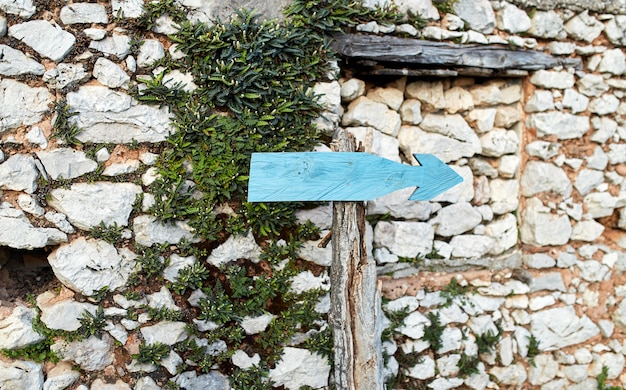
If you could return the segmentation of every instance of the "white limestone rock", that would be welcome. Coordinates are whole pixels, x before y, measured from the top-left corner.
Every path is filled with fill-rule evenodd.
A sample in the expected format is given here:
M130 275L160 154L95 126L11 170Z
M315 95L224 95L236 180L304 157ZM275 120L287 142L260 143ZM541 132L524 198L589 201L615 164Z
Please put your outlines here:
M466 119L470 125L472 125L478 133L484 133L489 131L493 129L495 122L496 114L497 110L494 108L479 108L471 111L466 117Z
M612 44L618 46L626 46L626 15L616 15L611 17L605 25L604 30L607 37Z
M346 112L342 118L342 126L370 126L384 133L393 136L397 136L401 123L400 115L395 111L389 109L386 104L373 101L367 97L361 96L350 103Z
M207 262L217 267L223 264L243 258L256 263L260 260L261 249L256 242L252 233L253 232L248 232L245 236L241 235L232 235L222 244L213 250L207 259Z
M146 39L143 43L139 49L139 52L137 56L137 65L142 68L149 66L158 60L165 56L164 47L162 43L158 40L154 39Z
M165 286L161 286L159 291L146 296L148 306L156 309L160 309L164 308L173 311L180 311L180 308L176 306L175 302L170 291Z
M555 108L553 95L550 91L538 89L534 91L530 98L528 100L525 106L525 111L531 113L536 112L540 112L552 110ZM571 89L566 90L571 92Z
M500 215L517 210L519 206L519 201L518 197L519 191L519 182L516 180L493 179L489 184L491 196L490 204L493 214Z
M219 390L230 390L229 379L218 371L213 370L206 374L200 375L198 376L195 371L187 371L177 375L172 380L181 388L191 390L200 390L204 389Z
M574 114L582 112L586 110L588 106L589 102L589 98L586 96L570 88L571 89L566 89L562 100L562 104L563 108L568 108Z
M186 328L187 324L184 322L162 321L154 325L141 327L140 332L144 339L146 344L154 344L158 342L171 345L181 342L187 339L188 335Z
M75 230L71 224L67 221L67 217L64 214L51 211L49 211L44 214L45 219L52 223L60 230L65 233L71 234L75 232Z
M502 178L514 178L518 174L520 163L521 162L519 157L515 155L506 155L501 157L498 167L498 172Z
M386 247L392 253L402 257L414 258L419 255L425 255L431 252L434 238L434 233L433 229L429 224L420 222L388 221L381 221L376 224L374 231L374 247Z
M612 94L607 93L600 96L591 100L588 106L589 111L600 116L611 114L617 112L620 103L619 99Z
M460 203L452 204L439 210L436 216L429 221L429 222L433 227L436 234L445 237L450 237L464 233L476 227L482 220L481 214L467 202L462 202Z
M72 365L66 362L57 362L54 367L47 372L47 377L44 383L43 389L48 390L60 390L65 389L71 386L80 377L80 373L76 370L73 369Z
M553 192L562 195L566 198L569 197L572 191L572 185L564 170L550 163L535 161L529 161L523 171L521 180L522 194L527 197L543 192Z
M318 244L320 243L321 239L317 240L304 242L298 251L298 256L304 260L309 261L316 264L324 266L330 266L332 259L332 248L329 244L325 247L319 247Z
M556 135L558 139L572 139L579 138L585 134L589 129L589 117L572 115L572 114L555 111L546 112L531 114L528 120L528 126L536 128L538 136L543 136Z
M497 11L496 15L497 25L498 29L506 31L513 34L525 32L531 28L531 20L526 12L509 3L503 3L502 8Z
M365 93L365 82L356 78L352 78L345 81L340 81L341 87L340 93L342 101L347 103L351 102Z
M587 168L596 170L603 171L608 163L608 157L600 146L596 146L593 155L586 157L587 164Z
M598 72L608 73L619 76L623 74L626 70L626 57L621 49L611 49L603 53L602 60L598 66Z
M133 227L135 235L135 241L142 246L151 246L157 243L165 243L176 244L185 239L191 242L198 242L199 238L194 235L192 228L182 221L177 221L174 223L164 223L155 219L155 217L147 215L140 215L133 220Z
M357 143L362 143L365 152L374 154L396 162L401 162L399 154L399 141L394 137L390 136L370 127L351 127L346 129L354 135Z
M70 331L74 331L80 328L81 325L80 320L86 311L95 316L97 310L97 306L86 302L77 302L68 295L64 294L58 297L52 290L41 294L37 298L37 305L41 312L41 321L49 328Z
M114 355L111 351L113 347L113 339L107 334L103 334L101 338L95 336L91 336L84 340L69 342L63 340L55 342L50 348L56 354L61 357L61 360L75 362L82 369L88 371L98 371L102 370L109 365L113 363L114 359Z
M530 198L522 215L521 240L524 243L536 246L555 245L563 245L567 243L571 235L571 225L567 215L560 215L552 214L549 209L542 204L541 200L534 198Z
M412 82L406 85L405 96L409 99L418 99L427 110L440 110L445 109L446 105L442 81L436 81L432 82L420 80Z
M141 187L130 183L119 183L97 182L95 183L75 183L69 189L57 188L50 191L48 203L58 211L64 213L72 224L84 230L89 230L103 222L108 226L116 224L120 226L127 226L129 216L132 210L136 197L141 191Z
M542 70L537 71L531 76L530 81L532 84L545 89L561 89L565 90L574 86L574 75L564 71Z
M122 0L114 0L111 2L113 14L125 18L131 19L140 17L144 11L144 5L143 1L139 0L130 0L126 1Z
M564 27L569 36L577 40L581 40L587 42L591 42L600 35L604 28L604 25L593 16L589 15L588 10L585 10L568 21Z
M17 199L17 203L21 210L28 213L33 215L40 216L44 215L45 211L35 200L32 196L25 194L20 194Z
M33 126L26 135L26 140L32 145L36 145L43 149L46 149L48 145L48 140L45 135L42 129L38 126Z
M519 139L516 132L512 130L494 129L481 136L480 140L482 148L481 154L485 156L494 157L499 157L506 154L517 153L519 146Z
M407 188L393 192L377 199L367 202L367 211L369 215L383 215L388 214L396 218L417 219L423 221L429 219L431 214L435 211L435 207L429 201L412 201L408 200L411 195L414 191L414 188Z
M298 294L314 289L320 289L326 291L330 290L330 279L328 273L323 273L316 277L311 271L307 270L301 272L292 278L291 283L291 291L296 294Z
M436 7L434 7L431 0L399 0L394 3L398 7L398 11L404 14L410 12L423 18L427 20L440 20L439 12Z
M23 211L14 208L8 203L4 203L0 205L0 246L6 246L11 248L28 250L45 247L49 245L56 245L67 241L67 235L59 230L52 228L44 228L34 227L25 215Z
M531 35L541 38L553 38L562 39L566 37L563 21L558 13L552 11L539 11L535 12L531 20L532 26L529 31Z
M533 385L541 385L546 383L550 381L556 377L559 372L559 364L554 359L552 355L544 354L540 354L534 358L535 364L529 367L529 372L528 381Z
M489 254L496 255L503 253L517 244L518 240L517 220L511 213L507 213L487 225L485 231L485 235L493 238L494 242L493 246Z
M549 351L561 349L565 347L582 343L586 341L600 333L599 328L585 314L581 317L577 317L574 307L570 306L564 306L545 310L531 314L531 332L539 342L539 349L542 351Z
M43 80L47 83L50 88L59 89L59 90L64 88L71 84L77 84L89 78L89 74L84 70L84 65L80 64L60 63L54 68L47 70L46 71L43 76Z
M578 174L574 183L574 186L582 196L587 194L604 182L604 172L596 170L590 169L582 169Z
M18 39L41 55L47 57L56 62L60 62L69 52L73 47L76 41L75 36L60 27L45 20L33 20L22 23L12 25L9 29L9 36Z
M449 114L454 114L471 110L475 107L474 106L472 95L466 89L459 87L452 87L444 92L444 98L446 106L445 110Z
M376 102L382 103L386 105L391 109L395 111L398 111L404 99L404 95L403 91L397 88L393 87L380 87L369 90L366 97Z
M527 373L525 368L523 364L519 362L505 367L499 366L495 366L489 370L489 374L493 376L499 384L505 385L521 387L527 379Z
M613 197L609 192L593 192L586 195L583 199L583 204L588 214L594 219L608 216L612 214L615 208L620 207L623 203L623 197Z
M486 106L491 106L496 105L502 103L504 96L503 98L502 92L497 84L493 83L487 83L485 84L477 84L471 87L470 90L475 106L479 107Z
M12 76L29 74L38 75L43 75L45 70L44 66L40 63L21 52L6 45L0 45L0 57L3 61L0 61L0 75L5 76Z
M402 122L415 125L419 124L422 120L421 107L421 102L417 99L405 99L399 109L399 112L401 116Z
M525 151L531 156L538 157L544 160L547 160L557 155L559 151L561 144L554 142L549 142L540 140L536 140L526 145Z
M255 353L251 358L247 353L242 350L238 350L232 355L231 360L234 365L245 370L250 368L254 366L258 366L260 362L260 357L258 353Z
M89 3L74 3L62 7L59 16L64 25L77 24L96 23L105 24L109 22L107 12L105 7L103 4Z
M72 179L87 173L95 171L98 165L96 162L86 157L84 152L69 148L58 148L53 150L36 152L37 156L43 164L47 174L54 180L63 179Z
M618 129L618 125L616 121L608 117L598 117L594 116L591 120L592 127L595 131L590 138L593 142L600 144L605 144L610 138L614 136ZM613 145L609 145L609 148L614 147Z
M109 55L113 55L121 59L125 59L130 53L130 45L131 41L130 36L114 33L112 35L101 40L91 41L89 48L103 53Z
M583 279L589 282L599 282L609 278L611 273L610 268L606 265L594 260L588 260L586 261L579 261L575 264L580 271L582 279Z
M100 56L94 65L93 70L94 77L102 84L110 88L127 87L130 80L130 76L118 65L112 61Z
M496 26L496 21L495 14L490 2L486 0L460 0L454 2L452 5L455 14L465 21L470 29L477 31L484 34L491 34Z
M31 0L17 0L19 1L11 0L0 0L0 10L1 10L8 14L17 15L24 19L28 19L35 14L36 10L35 6Z
M0 321L0 349L14 349L23 348L44 340L44 336L33 330L32 323L37 314L35 310L18 304L13 310L11 315Z
M32 156L21 154L15 154L2 163L0 165L0 190L3 189L17 191L23 191L27 193L34 193L37 188L37 180L39 176L39 172L35 164L35 161Z
M5 389L43 389L44 380L43 365L32 361L25 361L17 360L6 362L0 359L0 388Z
M45 87L39 87L31 88L26 84L10 79L0 79L0 133L17 127L34 125L40 121L45 113L49 111L49 106L52 102L51 96Z
M78 91L66 94L68 105L78 114L71 118L71 121L84 130L76 136L82 142L107 143L156 142L164 141L173 130L170 120L170 114L165 107L161 108L139 104L128 95L121 92L114 91L106 87L92 85L79 87Z
M264 314L259 316L255 317L246 316L241 319L240 325L248 335L257 334L263 332L267 327L275 316L271 314Z
M580 93L586 96L599 96L604 92L608 91L609 87L602 76L597 74L585 74L583 77L579 78L576 84Z
M413 378L421 380L424 380L435 377L435 362L433 358L428 355L424 355L424 357L414 366L409 368L406 375Z
M467 234L463 235L454 236L449 243L452 247L452 257L461 258L479 258L487 254L493 249L495 242L493 238L487 236Z
M281 358L274 368L269 370L269 379L273 381L276 386L283 386L289 390L295 390L299 389L303 386L309 386L313 388L320 388L328 385L328 378L330 370L327 359L317 354L304 349L288 347L285 347Z
M109 292L125 286L133 269L135 254L124 248L117 249L112 245L104 241L81 237L68 244L58 248L48 256L48 260L57 278L66 286L85 295L89 296L106 287Z
M471 157L481 151L480 141L474 132L468 127L471 133L459 134L459 136L466 136L466 140L461 140L440 134L424 131L418 127L410 126L402 126L398 135L401 149L407 154L424 153L430 153L434 154L440 159L445 162L455 161L465 157Z

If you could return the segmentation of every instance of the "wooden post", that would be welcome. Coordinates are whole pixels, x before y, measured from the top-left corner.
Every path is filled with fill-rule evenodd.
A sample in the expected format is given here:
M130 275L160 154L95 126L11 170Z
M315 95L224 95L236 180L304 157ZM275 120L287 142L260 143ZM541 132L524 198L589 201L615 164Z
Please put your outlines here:
M384 390L382 367L382 351L381 342L382 324L380 287L377 281L375 261L368 261L365 240L365 210L363 202L338 202L333 202L332 246L333 256L331 266L331 304L329 321L333 331L334 343L334 383L337 390ZM344 130L338 130L335 134L334 146L336 152L351 152L355 150L354 139Z

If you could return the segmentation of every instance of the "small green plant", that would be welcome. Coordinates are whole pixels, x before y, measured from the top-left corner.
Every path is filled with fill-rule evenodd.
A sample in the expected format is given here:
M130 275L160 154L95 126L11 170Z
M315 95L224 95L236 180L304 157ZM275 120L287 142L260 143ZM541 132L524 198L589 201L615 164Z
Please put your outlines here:
M237 389L262 390L271 390L273 387L273 382L268 377L268 370L258 366L254 366L246 370L240 369L236 369L233 373L230 379L232 388Z
M144 306L144 308L149 315L152 320L159 321L179 321L183 320L184 316L183 312L179 310L168 309L164 307L155 308L148 306Z
M59 358L50 348L53 342L52 339L47 338L39 342L24 348L14 349L4 349L0 351L5 356L10 359L31 360L40 363L46 361L50 361L54 363L58 362Z
M531 334L528 338L529 343L528 348L527 357L530 364L534 367L536 367L535 364L534 358L538 355L540 354L539 346L540 342L539 340L535 338L535 336Z
M139 353L131 355L131 357L141 363L157 364L165 357L170 354L171 348L169 345L160 342L156 342L152 344L148 344L142 343L139 348Z
M173 291L180 295L184 293L187 289L193 290L202 287L203 281L210 277L210 271L199 261L182 269L179 272L177 280L173 283L172 287Z
M435 6L441 13L446 14L455 14L454 10L453 5L456 1L457 0L433 0L433 6Z
M94 238L103 240L109 243L114 245L119 244L122 240L122 233L124 229L124 226L118 226L117 222L112 223L114 224L106 225L102 220L99 225L93 227L89 235Z
M408 307L405 307L400 310L394 311L385 311L386 316L390 322L388 327L382 331L381 340L393 340L393 335L397 332L396 329L403 325L405 319L410 313Z
M457 282L456 278L452 278L451 280L444 288L440 293L441 295L446 301L443 306L446 307L450 306L453 302L456 297L462 297L466 294L472 290L469 286L463 286Z
M327 325L327 327L320 331L314 334L306 340L305 344L305 348L313 352L315 352L327 358L331 367L333 365L334 355L332 331L331 327Z
M435 353L442 347L443 343L442 337L445 326L441 324L440 319L440 313L437 311L432 311L427 313L427 317L431 323L430 326L425 326L423 340L427 341L430 345L430 347Z
M501 333L500 331L494 333L490 328L486 332L480 335L476 336L476 342L478 350L478 354L487 353L492 352L495 346L500 339Z
M78 114L76 112L72 112L70 107L65 100L60 100L54 103L55 118L53 123L54 131L50 139L59 139L70 145L80 145L81 143L76 137L83 131L75 123L71 123L70 118Z
M624 388L622 387L616 386L606 385L606 381L608 378L608 367L604 366L603 365L601 374L600 374L596 377L597 385L597 389L600 390L624 390Z
M186 13L179 3L174 0L159 0L150 2L143 4L143 12L139 20L139 24L148 30L152 29L156 20L162 16L167 15L176 23L180 23L186 20Z
M480 362L479 356L472 356L468 355L463 352L459 361L457 365L459 369L459 376L464 377L470 376L479 372L478 365Z
M82 337L96 336L98 338L102 338L103 327L104 328L106 324L106 320L102 306L98 306L95 314L93 314L89 311L84 311L81 318L79 320L81 325L77 331Z
M199 301L200 309L200 313L197 319L208 321L213 321L222 324L233 320L237 315L234 309L234 305L225 291L220 281L218 280L214 288L203 288L203 290L207 296Z
M141 268L140 275L148 280L155 278L162 278L162 273L169 263L162 254L162 250L157 246L153 246L149 247L141 247L136 249L139 255L135 260Z

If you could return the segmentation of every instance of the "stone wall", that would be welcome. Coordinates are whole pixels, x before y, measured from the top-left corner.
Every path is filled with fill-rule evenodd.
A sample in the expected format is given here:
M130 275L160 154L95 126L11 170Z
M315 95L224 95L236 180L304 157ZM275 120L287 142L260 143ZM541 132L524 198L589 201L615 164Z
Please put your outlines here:
M428 26L419 32L407 24L389 27L373 22L356 27L362 32L406 34L428 39L526 48L583 60L583 69L548 69L515 79L429 78L377 79L358 75L315 86L328 112L318 125L329 133L338 125L349 129L369 152L412 165L414 153L434 153L462 176L465 182L429 202L407 202L411 188L368 203L372 257L379 265L391 335L385 339L387 378L398 388L506 388L593 389L604 372L610 383L624 386L626 307L623 272L626 268L626 133L624 121L626 23L621 16L586 11L521 9L511 2L459 0L452 4L453 14L440 13L429 0L398 1L399 8L428 18ZM42 10L34 2L0 1L0 249L52 251L47 259L62 287L39 294L35 300L43 322L52 329L78 330L82 313L96 315L97 306L85 298L105 289L123 291L134 266L135 254L127 248L86 237L102 223L119 226L125 239L144 245L196 240L187 224L162 225L146 212L152 199L146 188L154 179L160 145L173 130L167 108L145 105L131 98L128 88L141 78L140 69L164 56L172 28L166 17L153 27L153 35L131 56L131 36L114 21L140 16L142 2L80 3ZM137 303L115 294L104 313L107 323L103 336L76 342L56 341L52 347L64 361L45 365L25 360L0 359L0 387L104 389L107 383L119 388L155 389L167 381L147 374L157 371L189 390L210 382L215 389L228 388L227 376L215 370L199 376L192 370L177 372L182 362L175 352L156 365L114 363L116 348L137 349L137 339L174 344L188 337L185 323L173 321L149 323L149 317L127 318L136 305L177 309L177 303L166 286ZM269 378L290 389L327 386L329 366L319 355L290 346ZM20 301L15 307L3 302L0 314L0 349L17 349L43 340L31 324L37 312ZM238 258L258 259L260 249L251 235L232 237L213 250L206 262L216 265ZM62 102L74 113L70 121L83 130L68 141L53 137L51 107ZM223 3L187 4L190 19L200 21L227 15ZM330 261L330 245L324 250L314 240L300 248L300 258L326 267ZM299 211L299 218L330 229L329 207ZM293 285L327 289L327 270L318 275L300 274ZM196 260L172 255L164 279L174 281L180 269ZM263 316L241 322L253 334L263 331L271 318ZM242 350L232 355L233 365L249 368L256 360ZM189 82L184 74L170 74L171 82ZM616 2L614 8L595 8L591 11L621 13ZM105 145L93 150L80 147L80 143ZM271 17L283 2L279 1L267 9ZM64 180L66 185L51 188L47 183Z

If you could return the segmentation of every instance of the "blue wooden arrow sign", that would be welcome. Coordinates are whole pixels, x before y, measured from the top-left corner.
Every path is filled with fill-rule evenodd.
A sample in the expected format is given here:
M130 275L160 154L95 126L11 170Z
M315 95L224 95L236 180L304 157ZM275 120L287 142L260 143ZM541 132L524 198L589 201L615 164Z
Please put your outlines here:
M429 200L457 184L463 181L462 177L432 154L413 154L421 166L412 166L401 164L369 153L343 152L328 153L316 152L279 153L252 153L248 192L248 202L299 201L359 201L370 200L407 187L417 186L416 191L410 196L409 200Z

